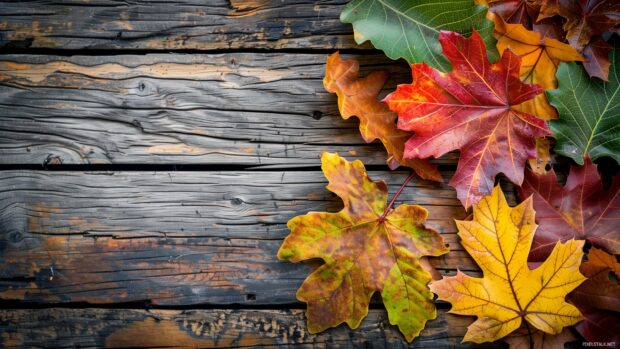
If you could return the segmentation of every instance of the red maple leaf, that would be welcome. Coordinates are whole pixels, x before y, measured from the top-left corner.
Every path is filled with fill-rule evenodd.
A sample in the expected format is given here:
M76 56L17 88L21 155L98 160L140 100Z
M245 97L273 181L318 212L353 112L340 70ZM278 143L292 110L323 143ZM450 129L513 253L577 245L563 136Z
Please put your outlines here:
M462 150L457 170L449 184L457 189L458 197L466 208L478 202L482 196L489 194L493 188L496 174L502 173L516 184L522 184L525 161L536 156L534 137L541 137L551 134L546 123L533 115L519 111L517 106L541 93L542 89L537 85L523 83L519 76L521 60L518 56L506 49L498 62L491 64L488 59L485 45L480 35L474 30L470 38L466 38L457 33L441 31L439 38L444 54L451 62L453 70L446 74L430 67L424 63L412 65L413 83L408 85L399 85L396 91L386 97L387 105L399 114L398 127L416 133L405 144L405 158L420 158L437 157L456 149Z
M524 182L518 194L522 199L533 195L536 220L539 226L535 235L530 256L530 261L537 261L544 260L558 240L565 241L571 239L586 239L595 246L599 247L613 254L620 254L620 175L616 175L609 188L605 188L595 166L590 159L585 159L584 166L572 166L570 173L564 186L560 185L553 170L543 175L536 175L528 170Z

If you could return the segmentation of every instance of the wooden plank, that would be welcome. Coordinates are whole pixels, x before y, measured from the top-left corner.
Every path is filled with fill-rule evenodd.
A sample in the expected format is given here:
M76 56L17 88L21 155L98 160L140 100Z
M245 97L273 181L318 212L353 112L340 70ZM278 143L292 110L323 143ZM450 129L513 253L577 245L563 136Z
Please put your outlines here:
M437 319L429 322L416 340L409 345L394 326L390 325L384 310L372 309L357 330L351 330L343 325L318 334L308 334L303 310L174 310L91 309L76 309L52 308L29 310L0 310L0 344L5 348L39 347L48 348L100 347L121 348L169 347L182 348L213 348L217 347L238 348L255 347L272 348L314 348L321 347L390 349L397 348L466 348L471 346L460 343L471 318L447 314L445 310L439 310ZM501 346L486 344L484 348L501 348Z
M213 0L206 2L179 0L155 3L138 1L134 2L122 2L107 0L65 2L39 1L18 2L0 1L0 47L76 49L132 49L165 50L194 49L203 50L248 48L255 49L299 49L318 48L327 49L355 47L351 25L340 23L339 15L347 1L341 0L300 1L264 0Z
M42 302L77 302L108 303L148 300L156 304L177 305L206 303L219 304L260 304L295 303L295 291L312 269L307 263L295 264L277 261L275 256L283 238L288 234L286 223L290 218L312 211L338 211L341 201L325 189L326 182L320 172L175 172L163 173L141 172L100 173L27 171L2 171L0 179L0 298ZM417 180L405 189L398 201L423 205L429 212L428 224L440 232L453 250L449 255L431 259L431 265L447 274L457 269L476 272L478 268L457 242L453 219L463 219L466 214L452 190L445 184ZM408 174L370 171L371 179L386 179L392 194Z
M322 83L326 54L233 53L212 55L152 54L148 55L90 56L62 57L58 56L10 55L1 56L0 65L0 164L89 164L94 163L139 164L167 163L184 164L218 164L260 166L318 166L320 153L325 150L355 155L367 164L385 164L385 152L380 144L365 145L359 134L356 118L345 121L339 116L335 95L325 92ZM410 70L404 63L394 63L379 55L359 57L364 72L384 67L394 73L386 88L392 91L396 84L410 81ZM456 154L451 153L436 161L443 164L455 164Z

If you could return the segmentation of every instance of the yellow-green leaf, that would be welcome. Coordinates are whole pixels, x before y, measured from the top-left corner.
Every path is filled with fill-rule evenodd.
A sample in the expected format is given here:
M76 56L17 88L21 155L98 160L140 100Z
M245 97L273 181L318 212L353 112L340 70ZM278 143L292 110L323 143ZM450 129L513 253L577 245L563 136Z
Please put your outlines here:
M551 334L559 334L563 328L579 322L582 318L578 309L565 301L565 296L586 279L579 271L583 253L583 241L569 240L564 243L558 242L547 260L534 270L529 269L527 260L536 226L531 196L515 208L509 206L500 188L496 186L491 195L484 197L474 208L473 221L456 221L462 244L484 272L482 278L471 277L459 271L456 276L446 277L431 284L431 290L438 294L439 298L452 303L451 313L478 316L477 320L469 326L464 340L479 343L498 340L518 329L524 320L536 329Z
M297 294L299 300L307 303L308 330L313 334L345 322L352 328L357 328L363 318L367 315L370 298L374 292L380 292L388 312L390 323L398 326L408 341L413 340L425 326L426 321L437 317L432 294L427 286L431 279L430 273L420 266L421 256L438 256L448 252L442 237L434 230L426 228L423 223L427 216L427 211L418 205L400 205L382 218L387 202L387 187L384 181L374 182L369 178L362 163L358 160L351 163L336 154L326 153L322 154L322 169L329 182L328 189L338 195L344 202L344 208L338 213L313 212L291 219L287 224L291 231L278 252L279 259L295 262L318 258L325 262L305 280Z

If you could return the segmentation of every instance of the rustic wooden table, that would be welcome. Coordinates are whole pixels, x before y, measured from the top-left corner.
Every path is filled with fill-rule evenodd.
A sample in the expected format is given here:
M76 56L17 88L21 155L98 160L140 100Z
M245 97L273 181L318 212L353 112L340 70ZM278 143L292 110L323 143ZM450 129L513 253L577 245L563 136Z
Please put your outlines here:
M274 255L287 233L286 220L309 211L338 210L341 204L325 187L319 157L323 149L363 160L374 179L385 178L393 193L408 173L387 171L381 144L363 144L356 120L341 120L335 98L322 87L325 57L337 49L361 60L364 72L384 66L393 73L387 89L410 78L405 63L392 64L378 52L354 44L350 25L341 24L338 18L345 0L308 1L234 0L144 2L140 1L78 0L0 2L0 306L0 342L3 347L177 347L323 347L397 348L410 346L390 324L380 302L374 302L368 317L356 332L343 326L315 335L307 333L303 306L294 295L312 266L279 262ZM424 205L430 212L429 224L440 231L453 250L448 254L431 262L443 274L455 273L456 268L476 274L479 270L459 245L453 219L467 216L451 189L445 184L418 181L407 187L399 201ZM448 304L438 303L439 313L411 346L435 348L459 346L469 320L447 314ZM446 178L455 167L454 153L437 160Z

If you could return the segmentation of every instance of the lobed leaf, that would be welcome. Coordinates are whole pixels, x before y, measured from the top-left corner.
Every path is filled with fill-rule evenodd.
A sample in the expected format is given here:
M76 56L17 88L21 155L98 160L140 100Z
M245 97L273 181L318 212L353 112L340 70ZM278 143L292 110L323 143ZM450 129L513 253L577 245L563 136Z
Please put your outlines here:
M534 238L530 259L534 261L540 261L547 257L558 240L565 241L572 239L586 239L595 246L605 249L615 254L620 254L620 233L618 229L620 225L620 176L615 176L610 188L605 188L598 174L596 166L587 158L583 166L572 166L568 177L565 186L560 185L553 170L543 175L536 175L527 169L524 182L519 191L519 196L523 199L532 196L539 226L537 233Z
M564 300L565 296L586 279L578 272L583 254L583 241L570 240L565 243L557 243L548 259L534 270L529 269L527 259L536 227L534 211L530 197L514 208L509 206L499 186L495 186L491 195L484 197L474 208L472 221L456 221L462 245L482 269L483 278L470 277L459 271L456 276L446 277L431 284L431 290L453 305L450 313L477 316L477 320L469 326L464 340L479 343L498 340L518 329L525 320L536 329L551 334L560 334L563 328L579 322L582 318L578 309Z
M278 252L278 258L294 262L317 258L325 262L304 281L297 294L299 300L307 303L308 330L313 334L345 322L352 328L357 328L363 318L367 315L369 303L373 292L380 292L387 310L390 323L397 325L408 341L413 340L424 327L426 321L437 317L432 294L427 286L431 279L430 273L420 266L421 256L438 256L448 252L442 237L434 230L426 228L423 223L427 216L427 211L418 205L402 205L388 213L385 219L381 219L387 203L387 187L384 181L376 182L370 180L360 160L349 162L335 154L324 152L322 158L322 169L329 182L328 189L339 196L344 201L344 208L338 213L314 212L292 218L287 225L291 231Z
M369 39L376 48L383 50L388 57L392 59L404 58L409 64L425 62L436 68L449 69L449 63L441 53L441 48L438 42L440 31L451 31L469 35L474 27L483 36L488 48L493 48L494 41L491 34L494 25L485 19L486 7L481 5L475 5L472 0L453 0L448 2L437 0L353 0L345 8L341 14L341 21L345 23L353 23L356 43L361 44ZM491 55L495 57L495 50L491 49Z
M532 84L536 84L545 89L552 89L557 87L556 70L560 62L575 61L584 61L583 57L574 48L555 39L546 37L537 32L528 30L520 24L508 24L500 17L491 13L488 15L494 21L495 27L493 34L497 40L497 49L501 52L507 49L520 56L521 60L520 74L522 81ZM540 94L533 99L520 104L520 110L546 120L557 118L557 112L549 103L545 94Z
M359 129L364 140L368 143L378 139L382 142L388 153L387 163L392 170L401 165L412 168L421 178L442 182L442 178L436 166L424 159L403 159L404 143L413 133L401 130L396 127L396 120L397 116L385 103L380 101L377 97L388 78L388 71L374 71L363 78L358 78L359 64L356 60L342 60L338 52L327 58L325 77L323 81L325 87L328 92L337 94L339 111L344 120L356 115L360 121Z
M584 158L589 157L594 160L606 156L613 158L616 162L620 163L620 46L616 45L611 54L611 59L614 63L609 73L609 82L592 79L575 63L562 63L557 74L559 85L558 89L546 91L550 102L559 112L559 119L550 121L550 127L558 142L555 151L574 160L577 164L584 165Z
M385 99L391 109L399 114L398 128L416 132L405 144L405 158L420 158L437 157L456 149L461 149L461 154L457 169L449 184L457 189L458 197L466 208L479 201L481 197L491 192L497 174L501 172L516 184L522 184L524 167L527 159L536 157L535 138L550 134L545 121L520 110L519 105L535 97L543 91L539 86L523 83L520 79L520 58L508 50L504 51L500 60L493 64L489 62L482 37L475 30L469 40L457 33L441 32L440 39L444 54L455 68L449 73L437 71L424 63L412 65L413 83L409 85L401 85Z
M593 247L588 254L588 260L581 265L580 272L589 279L568 295L568 300L579 308L583 315L585 320L576 327L577 331L589 341L619 342L620 338L620 285L609 277L612 273L617 281L620 277L620 265L617 261L615 256L611 255L600 249Z

